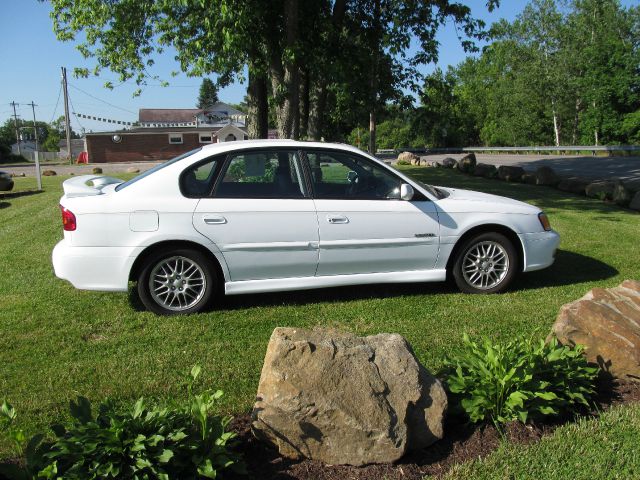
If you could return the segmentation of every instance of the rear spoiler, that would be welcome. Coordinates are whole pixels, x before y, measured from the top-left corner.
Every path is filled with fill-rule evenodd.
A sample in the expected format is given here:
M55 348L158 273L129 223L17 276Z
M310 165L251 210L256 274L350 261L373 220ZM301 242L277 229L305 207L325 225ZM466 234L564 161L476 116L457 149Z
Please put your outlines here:
M102 189L108 185L123 183L123 180L112 177L97 175L84 175L69 179L63 182L63 187L64 193L68 198L75 197L101 195L102 193Z

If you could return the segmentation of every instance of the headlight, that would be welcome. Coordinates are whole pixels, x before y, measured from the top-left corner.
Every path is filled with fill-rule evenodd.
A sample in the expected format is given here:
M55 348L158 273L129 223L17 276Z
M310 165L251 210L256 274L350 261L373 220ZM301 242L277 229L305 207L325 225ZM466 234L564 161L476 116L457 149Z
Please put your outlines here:
M545 231L550 231L551 227L550 222L547 216L544 212L542 212L537 215L542 226Z

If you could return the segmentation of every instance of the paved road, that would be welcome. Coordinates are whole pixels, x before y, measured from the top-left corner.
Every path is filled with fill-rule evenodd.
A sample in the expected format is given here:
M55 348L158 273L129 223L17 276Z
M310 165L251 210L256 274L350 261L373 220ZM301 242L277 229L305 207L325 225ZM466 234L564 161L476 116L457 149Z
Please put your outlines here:
M529 171L534 171L541 166L548 166L554 169L560 175L571 175L589 178L614 178L633 183L640 183L640 157L630 157L567 156L545 155L483 154L476 154L476 158L479 163L493 164L497 166L501 165L520 166ZM443 159L447 157L455 158L457 161L464 154L436 154L421 157L430 161Z
M534 171L539 167L544 165L552 167L559 175L572 175L590 178L617 178L627 182L640 184L640 157L613 157L571 156L539 155L525 155L503 154L498 155L476 154L477 162L497 165L507 165L520 166L529 171ZM104 174L113 174L125 171L129 168L134 167L142 171L150 168L160 162L146 162L142 163L123 163L80 165L64 165L46 166L42 168L55 170L59 174L68 174L72 172L77 175L84 174L90 174L94 166L102 167ZM21 166L5 167L0 164L0 170L18 174L24 173L28 176L35 176L35 170L33 166ZM447 157L458 159L464 154L435 154L422 157L431 160L441 160Z

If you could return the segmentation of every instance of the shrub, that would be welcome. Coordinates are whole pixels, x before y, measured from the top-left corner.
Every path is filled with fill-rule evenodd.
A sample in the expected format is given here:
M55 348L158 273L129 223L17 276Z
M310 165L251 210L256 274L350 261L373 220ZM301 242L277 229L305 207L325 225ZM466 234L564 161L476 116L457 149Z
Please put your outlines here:
M588 366L581 345L574 348L560 345L554 337L548 342L520 338L504 344L493 344L486 338L480 344L473 341L465 334L463 338L464 347L458 354L445 361L445 376L448 389L453 395L453 405L466 414L473 423L490 420L496 425L515 420L528 421L577 411L582 406L588 407L595 390L595 384L598 368Z
M236 434L226 431L230 419L211 415L215 403L222 395L221 391L206 391L197 395L193 394L192 387L200 372L200 366L192 369L189 381L189 399L186 405L174 408L154 408L147 406L142 398L138 399L130 410L121 412L111 400L99 404L95 416L89 401L82 397L70 403L70 413L74 422L69 426L56 425L52 427L55 437L54 442L41 446L39 458L27 463L27 470L37 472L37 478L54 479L62 478L71 480L112 478L125 479L179 479L218 478L222 470L231 469L237 472L243 472L243 463L229 449Z

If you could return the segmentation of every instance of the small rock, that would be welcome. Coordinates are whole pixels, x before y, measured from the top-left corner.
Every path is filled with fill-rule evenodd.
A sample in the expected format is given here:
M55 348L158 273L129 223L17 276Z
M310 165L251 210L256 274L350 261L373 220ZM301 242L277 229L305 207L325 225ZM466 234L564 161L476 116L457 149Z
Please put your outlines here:
M405 339L398 334L382 334L364 337L321 330L308 330L276 327L269 341L252 416L252 431L257 438L275 446L284 457L296 459L304 457L332 464L363 465L373 463L389 463L398 460L407 450L424 448L443 437L443 418L447 403L446 393L439 381L420 365Z
M616 377L634 381L640 381L640 281L627 280L613 288L594 288L579 300L563 305L553 326L553 332L561 343L571 345L581 344L585 346L585 353L589 362L597 364L606 371Z
M42 173L43 176L55 176L58 174L53 170L44 170Z
M471 152L460 159L457 163L458 169L464 173L472 173L477 164L475 154Z
M138 173L141 171L138 168L134 167L130 167L125 171L128 173Z
M537 169L536 174L536 184L546 186L555 186L559 183L559 178L555 172L551 167L546 166L542 166Z
M562 191L578 194L584 195L586 188L591 182L589 179L578 177L562 177L558 183L557 188Z
M441 163L443 167L448 168L452 168L456 167L457 163L458 162L454 159L450 157L446 157L448 158L443 159Z
M509 182L520 182L523 177L521 176L525 174L525 170L521 167L515 166L500 166L498 169L498 176L501 180L505 180Z
M102 174L103 172L102 168L98 167L94 167L92 170L92 173L95 174Z
M630 202L629 207L631 209L635 210L640 211L640 191L635 194Z

